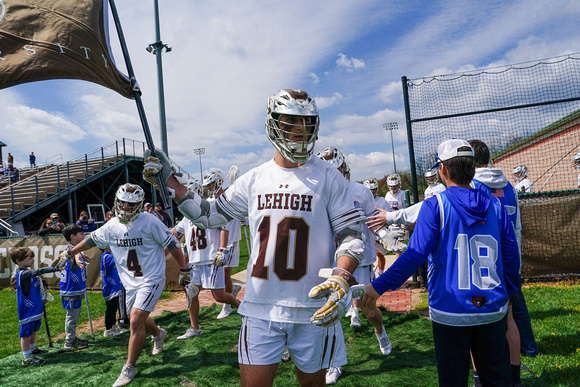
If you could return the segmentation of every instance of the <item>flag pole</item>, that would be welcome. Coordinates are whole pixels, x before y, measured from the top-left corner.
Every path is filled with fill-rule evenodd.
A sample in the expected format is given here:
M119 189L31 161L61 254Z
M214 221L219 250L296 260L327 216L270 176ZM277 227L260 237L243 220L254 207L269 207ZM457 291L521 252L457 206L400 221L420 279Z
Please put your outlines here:
M141 93L136 85L137 83L124 36L118 15L114 0L109 0L109 3L115 24L126 65L139 115L147 145L151 152L151 156L155 156L155 148L146 116L141 97ZM165 182L159 180L159 190L164 205L166 209L171 208L172 204L165 186Z

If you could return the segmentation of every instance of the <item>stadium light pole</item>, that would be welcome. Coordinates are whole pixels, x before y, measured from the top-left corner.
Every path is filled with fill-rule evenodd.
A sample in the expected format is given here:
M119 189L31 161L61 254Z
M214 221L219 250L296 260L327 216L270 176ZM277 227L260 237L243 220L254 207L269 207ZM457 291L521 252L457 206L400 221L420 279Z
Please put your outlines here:
M204 154L205 154L205 148L196 148L195 147L194 152L196 155L199 155L200 165L200 174L201 178L200 183L203 183L203 177L202 162L201 155Z
M390 131L391 137L392 150L394 167L394 173L396 173L397 172L396 167L395 154L394 150L393 133L392 135L393 130L397 130L398 128L398 123L396 122L389 122L391 123L387 123L383 124L383 126L386 130Z
M167 133L166 122L163 79L162 60L162 53L164 48L166 52L170 52L173 49L161 41L160 30L158 0L154 0L155 19L156 37L156 42L149 45L146 49L148 52L156 56L157 67L158 89L159 111L160 120L161 142L162 149L167 156L168 154Z

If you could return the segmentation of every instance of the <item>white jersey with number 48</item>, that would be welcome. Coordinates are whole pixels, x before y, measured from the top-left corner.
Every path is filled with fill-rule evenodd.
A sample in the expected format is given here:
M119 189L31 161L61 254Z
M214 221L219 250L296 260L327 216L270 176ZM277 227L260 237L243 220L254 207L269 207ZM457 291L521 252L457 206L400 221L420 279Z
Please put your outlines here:
M366 220L360 209L354 207L354 201L347 187L346 180L335 167L315 156L304 165L294 168L282 168L272 160L244 174L216 200L217 207L232 217L242 220L248 216L252 241L251 256L248 263L246 287L243 301L238 311L242 315L273 321L308 324L313 313L324 304L325 300L314 300L307 296L310 289L324 281L318 275L320 268L330 268L334 265L335 234L356 222Z
M185 235L185 242L189 258L189 263L196 265L208 264L212 263L220 242L220 229L202 229L197 227L188 219L184 217L174 228L177 233Z
M164 248L173 242L178 246L178 241L165 225L157 217L141 212L135 220L127 224L120 223L117 217L111 219L98 229L91 233L91 237L97 246L102 249L109 246L114 257L116 267L122 283L127 290L134 289L144 285L153 285L165 281L165 257Z

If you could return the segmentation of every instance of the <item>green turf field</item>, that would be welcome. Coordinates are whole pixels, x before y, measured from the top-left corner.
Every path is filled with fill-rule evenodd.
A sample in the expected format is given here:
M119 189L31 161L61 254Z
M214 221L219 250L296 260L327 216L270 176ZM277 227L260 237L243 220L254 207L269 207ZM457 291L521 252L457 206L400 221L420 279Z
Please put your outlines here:
M152 343L148 340L137 365L137 376L131 386L235 386L240 384L236 349L240 318L237 314L222 320L215 319L221 307L215 304L201 309L200 322L203 335L184 341L175 340L188 328L189 320L186 311L174 313L166 312L154 320L168 331L163 354L151 356ZM61 351L65 339L56 340L54 349L48 348L44 325L38 333L37 344L51 351L45 357L47 365L28 369L21 365L15 290L5 289L0 292L0 319L3 329L0 333L2 345L0 349L0 386L21 386L36 383L49 386L107 386L112 384L120 372L127 355L127 334L114 338L103 338L102 331L96 332L96 342L91 342L88 349L70 352ZM385 325L393 344L393 352L388 358L381 355L372 329L363 317L361 331L353 331L348 325L348 319L342 319L349 361L337 386L437 386L437 379L430 321L415 312L404 315L383 310ZM525 386L575 386L580 378L580 283L555 286L533 285L524 289L540 351L538 358L523 358L522 362L529 371L521 371ZM57 292L52 292L57 300L48 304L48 316L53 337L63 332L65 314L60 304ZM275 382L276 386L296 385L292 363L281 363ZM95 317L103 315L105 305L99 292L89 294L91 311ZM81 334L81 338L90 339L90 335ZM82 316L86 322L84 302Z

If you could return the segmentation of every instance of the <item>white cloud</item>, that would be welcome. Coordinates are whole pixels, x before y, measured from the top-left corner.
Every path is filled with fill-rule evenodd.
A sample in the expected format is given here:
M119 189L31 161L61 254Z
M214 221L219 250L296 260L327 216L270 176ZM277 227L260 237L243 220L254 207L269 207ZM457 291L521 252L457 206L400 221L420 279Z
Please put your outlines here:
M356 69L360 69L365 68L365 64L364 60L351 57L352 58L348 58L345 54L341 53L339 53L339 57L336 61L337 67L342 67L347 69L347 71L352 71Z
M343 97L340 93L336 92L331 96L333 97L315 97L316 104L319 109L324 109L329 107L335 105L339 104L342 101Z
M311 77L314 84L318 84L320 81L319 77L313 72L310 73L310 77Z

